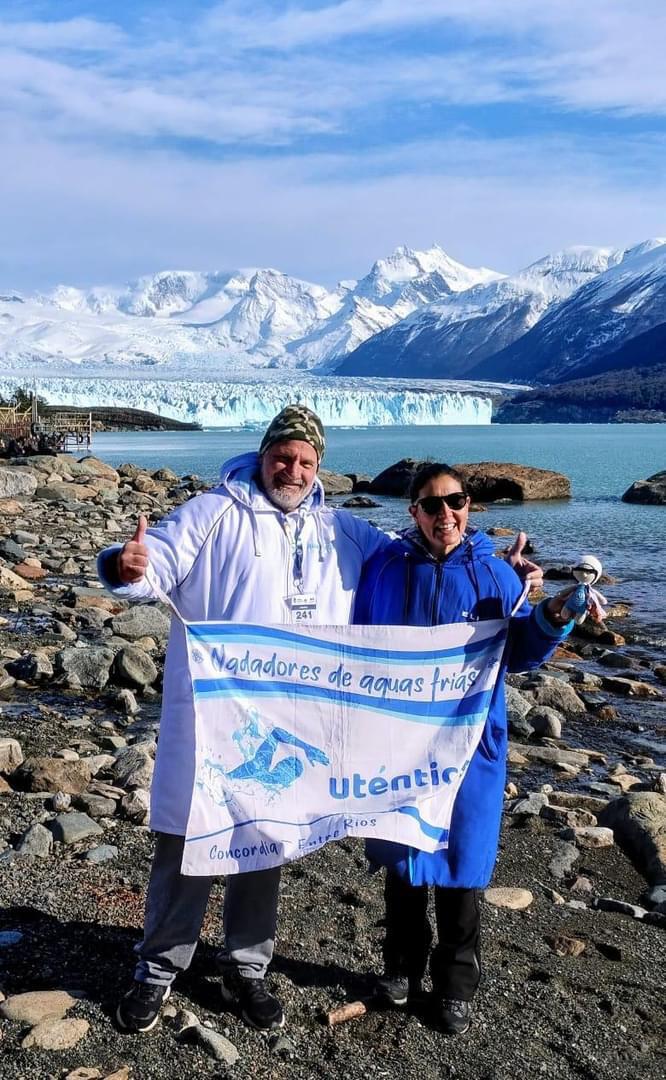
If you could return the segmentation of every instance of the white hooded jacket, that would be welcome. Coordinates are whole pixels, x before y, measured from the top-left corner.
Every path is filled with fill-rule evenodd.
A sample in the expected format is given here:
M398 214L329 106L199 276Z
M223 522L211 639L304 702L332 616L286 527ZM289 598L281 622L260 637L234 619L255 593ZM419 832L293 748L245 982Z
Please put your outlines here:
M228 621L268 624L292 623L296 613L286 600L299 592L317 598L311 621L321 624L345 625L350 621L355 592L364 562L392 541L390 537L347 511L325 507L322 484L317 479L310 495L296 511L286 514L268 500L255 481L259 466L258 454L250 453L230 460L222 468L221 485L188 501L146 532L145 543L149 551L151 575L132 585L115 587L106 571L107 560L121 549L119 544L103 550L98 557L99 578L116 597L140 601L157 599L149 580L154 579L186 621ZM159 742L151 794L150 826L155 830L184 836L189 812L195 770L195 735L193 697L182 624L173 618L166 657Z

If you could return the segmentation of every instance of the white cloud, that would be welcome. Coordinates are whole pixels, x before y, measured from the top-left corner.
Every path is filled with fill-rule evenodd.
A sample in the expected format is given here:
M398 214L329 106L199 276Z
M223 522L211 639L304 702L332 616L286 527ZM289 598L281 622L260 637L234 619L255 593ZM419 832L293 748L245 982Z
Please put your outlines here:
M87 18L45 22L0 23L0 110L13 108L65 137L189 138L225 145L248 140L269 146L310 135L353 132L371 106L451 104L468 106L511 102L581 110L604 110L661 115L666 111L666 81L661 76L666 38L666 6L653 0L589 0L583 5L573 0L543 0L537 5L518 0L421 0L415 5L399 0L344 0L315 8L270 6L233 0L178 24L152 22L130 34L120 26ZM411 46L409 33L431 29L435 32L429 51Z
M364 273L373 259L404 242L420 248L437 241L464 262L512 271L549 251L574 243L627 245L656 232L666 193L666 183L643 184L638 199L635 175L600 181L600 162L584 147L562 142L518 141L502 145L460 138L447 143L415 144L400 155L380 155L373 177L348 177L346 160L329 157L269 159L214 163L156 151L140 156L69 147L38 140L9 144L12 169L0 174L0 202L16 209L4 232L0 274L3 288L47 287L60 280L81 284L115 282L163 268L229 269L250 265L269 265L323 283Z
M401 242L423 247L436 239L462 260L513 270L547 251L575 242L623 244L663 230L663 114L666 110L666 82L661 76L666 38L666 7L661 0L543 0L535 5L522 0L348 0L315 6L231 0L202 13L196 6L176 22L157 8L133 28L91 17L0 22L0 114L5 159L11 164L0 173L0 201L6 211L0 272L7 287L41 282L115 280L167 266L217 267L268 263L319 281L364 272L370 260ZM466 110L461 128L457 106L504 105L504 119L516 102L537 123L545 118L552 137L480 138ZM621 131L625 114L643 114L649 135L612 141L588 125L586 137L572 138L572 116L613 111L613 131ZM412 121L422 121L420 142L409 133ZM445 129L440 105L451 105ZM372 132L372 149L362 148L368 129Z

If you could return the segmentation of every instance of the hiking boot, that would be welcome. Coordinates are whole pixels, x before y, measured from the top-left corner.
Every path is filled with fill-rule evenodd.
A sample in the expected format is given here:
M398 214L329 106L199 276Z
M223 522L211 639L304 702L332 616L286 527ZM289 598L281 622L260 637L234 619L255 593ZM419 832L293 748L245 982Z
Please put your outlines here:
M410 984L407 977L385 973L377 978L374 990L374 999L377 1004L392 1007L402 1007L407 1004L410 992Z
M236 972L229 972L223 976L221 988L224 1003L238 1009L243 1019L251 1026L260 1030L270 1030L283 1027L285 1020L283 1009L278 999L268 992L263 979L245 977Z
M145 1033L151 1030L157 1022L162 1005L167 1001L171 992L170 986L137 981L135 980L130 989L121 999L116 1012L116 1021L121 1029L136 1033Z
M450 1035L460 1035L466 1033L471 1024L472 1002L454 999L440 998L437 1003L437 1013L443 1032Z

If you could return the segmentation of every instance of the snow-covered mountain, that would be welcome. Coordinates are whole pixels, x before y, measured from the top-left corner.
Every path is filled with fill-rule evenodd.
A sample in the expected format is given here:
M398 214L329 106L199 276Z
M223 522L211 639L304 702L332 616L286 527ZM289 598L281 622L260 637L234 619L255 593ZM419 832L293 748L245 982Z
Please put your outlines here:
M591 372L605 370L604 357L608 357L608 366L615 366L614 351L653 328L666 322L666 239L653 239L632 247L623 253L621 260L580 288L567 299L551 308L530 332L474 368L473 377L498 379L509 378L521 381L562 382Z
M167 379L142 378L135 372L120 380L82 375L76 378L41 378L31 381L31 387L49 403L87 407L94 405L134 408L212 427L264 426L288 403L303 402L316 411L326 426L425 425L487 424L491 422L492 400L506 388L482 383L455 383L442 381L329 379L303 374L287 381L283 373L263 372L231 382L217 379L199 380L189 378ZM0 377L0 395L9 398L18 387L25 387L25 380L17 377Z
M387 259L379 260L362 280L341 282L333 291L271 269L247 269L232 273L166 272L143 278L123 288L99 287L86 291L62 285L48 294L28 297L0 296L0 370L35 375L80 370L110 373L123 369L157 369L154 373L188 372L204 377L227 376L262 368L321 368L426 303L500 276L491 270L463 267L436 245L421 253L401 246Z
M410 374L420 378L461 378L476 370L479 363L523 336L534 327L549 309L597 278L601 274L622 261L623 253L613 248L573 247L535 262L516 275L473 286L422 307L393 327L375 335L346 356L336 368L337 373L349 375L401 377ZM505 371L503 378L516 378Z

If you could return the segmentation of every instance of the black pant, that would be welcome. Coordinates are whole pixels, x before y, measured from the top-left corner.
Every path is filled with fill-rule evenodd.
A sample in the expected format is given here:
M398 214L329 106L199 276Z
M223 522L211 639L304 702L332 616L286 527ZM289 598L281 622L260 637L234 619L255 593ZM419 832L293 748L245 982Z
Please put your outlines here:
M435 908L438 940L429 962L434 991L443 997L471 1001L480 982L480 914L477 890L446 888L435 886ZM386 935L383 951L386 973L403 976L418 982L425 974L432 938L432 932L427 912L428 886L413 886L387 870L385 886L386 916Z

